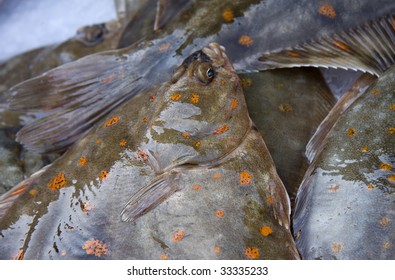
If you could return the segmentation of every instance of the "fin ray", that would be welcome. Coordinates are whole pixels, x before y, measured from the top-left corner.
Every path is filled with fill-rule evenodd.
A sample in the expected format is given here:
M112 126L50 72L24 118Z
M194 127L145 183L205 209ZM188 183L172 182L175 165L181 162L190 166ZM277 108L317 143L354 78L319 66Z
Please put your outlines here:
M348 69L359 70L373 74L377 76L384 72L387 68L395 63L395 15L390 15L357 27L347 31L322 37L316 40L305 42L299 45L283 50L274 51L263 54L259 59L264 65L266 69L292 67L308 66L341 68Z
M160 176L155 178L151 183L141 189L130 198L123 208L121 212L121 220L125 222L133 221L145 214L157 206L179 189L177 181L178 173L173 174L164 174Z

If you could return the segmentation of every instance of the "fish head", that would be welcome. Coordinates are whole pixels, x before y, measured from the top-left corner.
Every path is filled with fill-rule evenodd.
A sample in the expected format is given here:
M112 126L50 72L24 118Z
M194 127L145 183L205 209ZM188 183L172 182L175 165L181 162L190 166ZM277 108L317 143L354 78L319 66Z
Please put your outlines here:
M205 164L221 158L238 147L251 127L251 123L244 98L240 80L225 52L225 48L216 43L211 43L206 47L188 56L174 73L172 79L158 90L156 109L151 121L149 131L154 142L159 144L170 143L178 146L179 156L173 157L172 164L164 164L170 166L185 164ZM161 158L165 158L162 153Z

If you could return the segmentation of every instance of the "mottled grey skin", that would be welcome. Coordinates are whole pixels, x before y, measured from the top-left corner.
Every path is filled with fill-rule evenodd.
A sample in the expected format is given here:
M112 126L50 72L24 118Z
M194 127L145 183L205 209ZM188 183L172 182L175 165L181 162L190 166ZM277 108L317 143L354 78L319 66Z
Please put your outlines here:
M30 51L14 57L0 64L0 126L5 128L14 127L25 125L46 115L43 112L51 108L48 107L44 110L34 110L29 112L23 111L14 111L10 109L6 100L5 92L15 85L19 83L41 74L53 68L76 60L90 54L110 49L115 49L121 33L121 26L119 22L114 20L108 23L82 27L78 30L75 36L64 42L36 49Z
M394 170L395 162L395 110L394 103L395 97L394 88L395 70L393 67L372 85L342 114L324 140L325 144L315 158L305 177L297 197L297 201L293 220L294 232L298 248L303 259L395 259L395 174Z
M180 259L290 259L299 258L289 227L289 201L284 187L276 172L272 159L259 133L254 129L248 115L240 81L222 48L215 43L206 48L188 57L167 83L124 104L101 122L54 163L20 184L0 198L0 257L5 260L13 257L31 259L157 259L161 258ZM102 252L89 250L87 243L90 239L103 247Z
M308 161L304 155L306 145L318 127L335 103L335 100L318 69L310 68L303 68L299 69L281 69L249 74L240 74L243 83L245 96L250 116L262 135L273 159L278 172L287 190L292 203L296 194L308 166Z
M17 131L24 125L46 114L39 112L31 112L31 113L11 111L7 104L4 92L16 84L58 66L75 60L86 55L108 49L113 49L117 46L117 42L120 35L120 25L116 20L105 24L100 24L84 27L77 31L76 36L62 43L33 50L23 54L14 57L0 64L0 128L4 131ZM0 166L1 173L0 178L0 194L9 189L18 182L30 176L34 170L34 172L48 164L48 158L37 153L25 150L19 143L15 142L15 132L12 138L0 132L0 149L1 153ZM55 154L51 154L51 159L56 158Z
M196 1L177 17L159 34L152 34L147 40L121 50L99 53L55 69L37 78L21 84L9 92L12 99L11 106L17 110L50 110L51 115L38 121L22 130L18 135L18 140L30 149L42 152L63 149L78 139L99 119L139 92L170 79L172 65L180 64L184 54L192 53L214 40L227 47L237 72L265 70L270 66L261 59L264 54L273 50L291 47L314 38L350 29L395 11L395 2L391 0L371 1L309 1L303 0L297 1L279 0L220 1ZM358 67L364 70L372 66L365 63L382 63L374 61L375 53L367 53L365 57L374 58L366 61L357 56ZM342 49L337 46L337 55L331 65L335 67L338 62L344 67L344 60L340 54ZM335 16L329 16L319 10L329 4L335 11ZM65 130L60 135L59 126ZM231 17L223 14L230 11ZM40 93L40 98L36 98L36 93ZM37 137L38 130L42 137ZM102 82L111 79L110 83Z

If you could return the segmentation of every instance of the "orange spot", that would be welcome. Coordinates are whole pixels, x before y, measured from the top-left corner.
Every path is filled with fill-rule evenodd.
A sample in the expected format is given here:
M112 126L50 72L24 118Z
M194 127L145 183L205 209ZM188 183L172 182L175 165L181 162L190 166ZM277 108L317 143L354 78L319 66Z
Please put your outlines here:
M250 184L253 177L253 175L245 171L240 173L240 184L244 185L248 185Z
M166 52L168 50L171 45L169 42L166 42L162 44L159 46L159 51L162 52Z
M13 196L19 195L21 193L25 191L26 187L28 187L28 186L27 182L26 184L24 184L16 188L10 195Z
M127 141L123 139L121 140L120 140L119 144L121 147L125 147L127 145Z
M241 80L242 86L242 87L246 88L247 87L251 87L252 85L252 79L248 78L244 78Z
M191 137L191 135L187 132L183 132L182 135L182 137L187 138L185 139L190 139Z
M146 117L144 117L143 120L143 122L148 122L148 118Z
M273 202L273 198L271 197L269 197L265 200L270 204L274 203Z
M173 101L179 101L181 98L181 94L179 93L174 93L176 94L171 95L170 99Z
M101 144L101 140L97 139L95 142L95 144L100 145Z
M279 107L278 107L281 112L291 112L293 111L293 107L289 104L285 103L281 104L280 103Z
M172 239L172 241L175 242L180 242L185 236L185 232L183 230L179 229L173 234Z
M99 174L99 180L101 181L108 178L109 174L108 175L108 171L104 170Z
M229 126L226 124L224 124L218 128L214 130L214 134L222 134L229 130Z
M253 40L247 35L242 35L239 39L238 43L243 46L249 47L253 45Z
M225 85L225 80L221 79L221 84L224 85Z
M263 226L260 228L260 232L264 237L265 235L265 237L270 235L270 233L271 235L273 231L271 227L267 226Z
M336 12L333 6L334 5L328 4L323 4L318 8L318 12L322 15L333 19L334 18L336 17Z
M214 179L220 179L223 177L218 173L214 173L213 176Z
M35 196L37 193L37 191L33 189L34 190L30 190L28 193L32 196Z
M255 259L259 258L260 255L259 252L258 248L254 247L247 247L245 251L245 256L250 259Z
M149 103L150 101L151 103L156 99L156 95L151 95L149 99Z
M169 255L167 254L161 254L159 258L161 259L159 260L168 260L169 259Z
M214 249L214 253L217 254L221 253L221 247L220 246L216 246Z
M391 110L395 110L395 104L391 104L390 107Z
M373 190L374 189L374 185L370 184L366 187L370 190Z
M328 188L328 192L333 193L337 192L339 190L340 186L339 184L331 184Z
M217 210L215 213L217 218L223 218L225 214L224 210Z
M200 141L196 141L194 144L195 147L198 148L201 146L201 142Z
M85 157L81 157L80 159L79 157L78 164L80 166L86 166L88 162L88 159Z
M289 56L296 57L300 57L301 55L299 53L291 51L287 51L287 53Z
M379 223L383 226L387 226L389 221L387 217L382 217L384 218L380 219Z
M386 163L381 163L380 165L380 169L383 171L389 171L393 168L392 167L390 164Z
M347 135L350 137L354 136L356 132L355 128L349 128L347 131Z
M225 22L229 22L233 21L234 17L234 14L232 9L228 8L227 8L223 11L222 16Z
M332 43L337 47L345 51L350 51L350 50L349 46L348 46L342 42L337 40L334 40Z
M195 93L193 93L190 99L191 102L195 104L197 104L199 101L199 95Z
M393 173L391 176L390 174L387 178L389 182L394 184L395 182L395 176Z
M93 210L96 207L92 206L89 202L84 202L81 204L81 208L84 213L86 213Z
M65 186L67 182L66 178L65 177L64 173L58 173L58 174L54 176L48 184L48 187L53 191L57 189L59 189Z
M110 119L104 124L104 127L108 127L113 125L117 123L120 119L120 117L114 117Z
M82 249L84 249L88 255L94 255L98 257L100 257L103 253L103 255L107 255L108 253L108 245L99 240L95 240L93 239L91 240L86 241L82 247Z
M23 260L24 258L24 253L23 249L20 249L16 255L12 257L12 260Z
M194 191L195 190L201 190L202 187L200 187L202 186L197 184L192 187Z
M376 95L380 93L381 92L377 89L372 89L371 93L372 95Z
M236 109L238 106L239 102L236 98L232 100L230 108L232 111Z
M333 244L332 242L331 248L332 252L337 253L341 252L343 249L343 244L338 243L334 242Z
M147 153L141 150L138 150L136 158L141 161L147 161L149 157Z
M362 153L363 152L367 152L369 150L368 146L364 146L362 147L361 148Z
M395 127L392 127L388 128L388 133L391 134L395 134Z

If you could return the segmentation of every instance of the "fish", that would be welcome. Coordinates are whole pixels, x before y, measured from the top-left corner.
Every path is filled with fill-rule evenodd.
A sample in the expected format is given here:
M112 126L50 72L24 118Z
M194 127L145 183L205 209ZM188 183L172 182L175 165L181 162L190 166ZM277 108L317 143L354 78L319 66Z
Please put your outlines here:
M307 144L321 123L335 104L336 100L319 71L320 70L312 68L278 69L254 73L240 74L250 117L262 135L265 142L273 159L278 173L287 190L293 208L294 200L300 184L309 165L308 159L304 156Z
M211 42L208 46L187 56L168 81L143 93L128 101L97 124L87 135L77 142L52 164L45 167L0 197L0 259L243 259L298 259L299 257L290 229L290 211L289 198L276 170L271 157L262 138L249 117L240 80L222 46Z
M395 259L394 235L395 205L395 123L394 88L395 68L392 66L377 79L369 75L362 77L339 102L328 116L308 147L308 156L312 162L304 178L296 198L296 205L293 218L293 231L298 249L303 259L380 259Z
M37 109L31 112L17 111L10 110L5 93L13 86L56 67L73 61L92 53L116 48L118 40L121 35L121 26L117 19L106 23L96 24L82 27L77 31L75 36L61 43L38 48L13 57L6 61L0 64L0 112L1 120L0 127L7 128L25 125L46 115Z
M183 53L191 53L214 40L227 47L237 72L255 72L277 67L268 55L300 44L304 42L317 41L313 46L322 47L320 52L309 51L307 64L314 66L341 67L379 74L392 63L394 31L391 27L395 8L394 2L390 0L349 2L327 1L276 1L271 0L267 1L252 0L243 2L227 1L195 1L165 26L162 32L148 36L145 40L135 43L124 49L98 53L56 68L28 81L18 84L7 92L11 109L24 112L38 110L47 111L48 115L21 129L17 136L17 140L30 150L42 153L63 150L87 133L93 124L124 102L140 92L145 90L170 78L172 71L169 67L181 63ZM375 41L376 45L362 44L352 45L353 51L349 53L345 42L337 38L340 33L351 40L364 42ZM303 64L299 61L296 65L292 60L294 52L289 51L284 63L293 66ZM375 48L378 42L384 42L380 48ZM366 32L357 32L362 25ZM358 53L359 48L363 48L362 56ZM325 58L328 63L321 63ZM35 94L40 92L40 98Z

